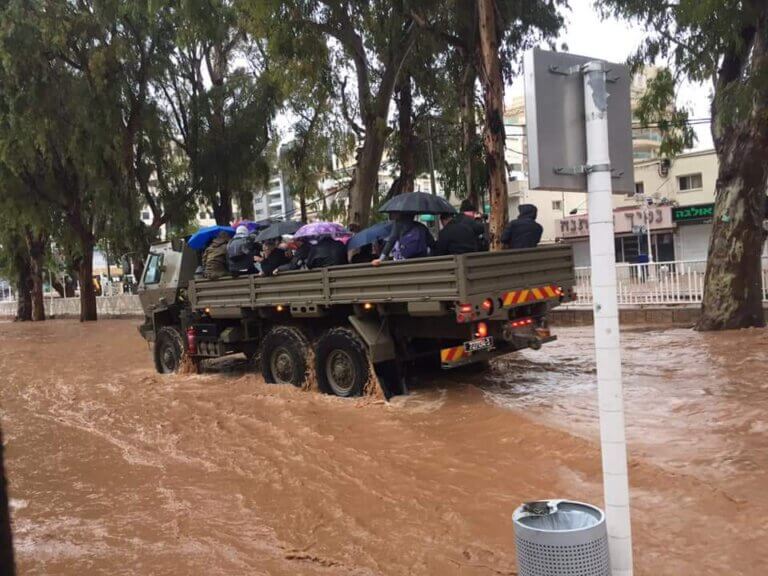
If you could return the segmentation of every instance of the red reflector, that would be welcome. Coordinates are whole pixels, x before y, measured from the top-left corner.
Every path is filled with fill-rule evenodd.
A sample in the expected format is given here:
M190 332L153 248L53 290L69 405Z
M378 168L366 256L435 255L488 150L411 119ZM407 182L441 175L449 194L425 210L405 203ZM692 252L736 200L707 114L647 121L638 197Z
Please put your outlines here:
M488 313L490 314L492 313L494 308L494 304L492 299L489 298L484 300L482 304L482 308Z
M459 307L459 312L467 314L473 312L473 306L470 304L460 304Z
M487 337L488 333L488 328L486 323L485 322L481 322L477 324L477 329L476 336L479 338L483 338Z

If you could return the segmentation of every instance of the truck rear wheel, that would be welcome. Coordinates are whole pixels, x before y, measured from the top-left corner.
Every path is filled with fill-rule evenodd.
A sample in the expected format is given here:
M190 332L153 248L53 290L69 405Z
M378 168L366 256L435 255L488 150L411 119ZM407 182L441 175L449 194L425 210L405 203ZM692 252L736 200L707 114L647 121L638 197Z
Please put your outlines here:
M364 344L352 330L345 328L336 328L328 331L321 337L317 343L315 355L317 380L321 391L343 397L361 396L370 375L368 354Z
M307 371L307 357L309 345L305 336L301 331L293 327L279 326L269 331L262 341L260 352L261 371L266 383L289 384L300 388L306 379Z
M179 329L171 326L164 326L158 331L154 348L154 354L155 366L158 373L165 374L175 373L179 371L184 353L184 341L181 333Z

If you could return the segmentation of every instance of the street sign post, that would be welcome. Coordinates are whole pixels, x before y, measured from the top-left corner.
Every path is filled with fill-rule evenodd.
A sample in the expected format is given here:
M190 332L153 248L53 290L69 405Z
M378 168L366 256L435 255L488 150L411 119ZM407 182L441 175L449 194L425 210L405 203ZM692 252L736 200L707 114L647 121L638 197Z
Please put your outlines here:
M588 207L596 362L604 495L612 576L631 576L633 569L620 340L619 329L612 193L634 191L631 149L631 135L629 91L630 75L627 67L589 58L534 49L525 56L526 112L530 188L584 191L588 193Z
M534 49L526 53L524 60L526 131L528 153L529 189L537 189L587 192L587 175L585 171L587 152L585 117L585 97L579 69L592 59L571 54ZM629 194L635 192L633 168L630 95L631 75L626 65L606 63L608 87L611 96L607 102L609 141L611 157L612 192L618 194Z

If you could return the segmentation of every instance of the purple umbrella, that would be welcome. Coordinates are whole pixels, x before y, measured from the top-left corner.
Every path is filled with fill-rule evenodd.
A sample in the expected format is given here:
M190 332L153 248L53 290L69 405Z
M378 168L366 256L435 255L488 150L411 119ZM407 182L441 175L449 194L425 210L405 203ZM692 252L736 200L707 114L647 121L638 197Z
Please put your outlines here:
M303 226L294 234L293 238L301 238L327 236L336 237L349 236L350 232L342 225L332 222L313 222Z

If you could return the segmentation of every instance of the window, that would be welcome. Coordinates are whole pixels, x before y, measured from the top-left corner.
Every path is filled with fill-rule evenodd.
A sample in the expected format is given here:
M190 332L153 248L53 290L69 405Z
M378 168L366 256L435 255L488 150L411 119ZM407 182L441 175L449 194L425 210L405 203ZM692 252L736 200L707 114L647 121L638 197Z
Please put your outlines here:
M680 192L684 191L700 189L702 188L702 173L698 173L678 177L678 184Z
M147 211L142 211L141 214L141 219L144 220L150 220L150 213Z
M151 254L144 273L144 284L147 285L160 283L162 271L163 254Z
M635 194L638 195L644 195L644 183L641 181L635 183Z
M560 200L553 200L552 203L552 210L557 212L561 212L563 208L562 207L562 201Z
M510 163L509 166L509 170L512 171L521 172L522 170L522 164L518 163Z

